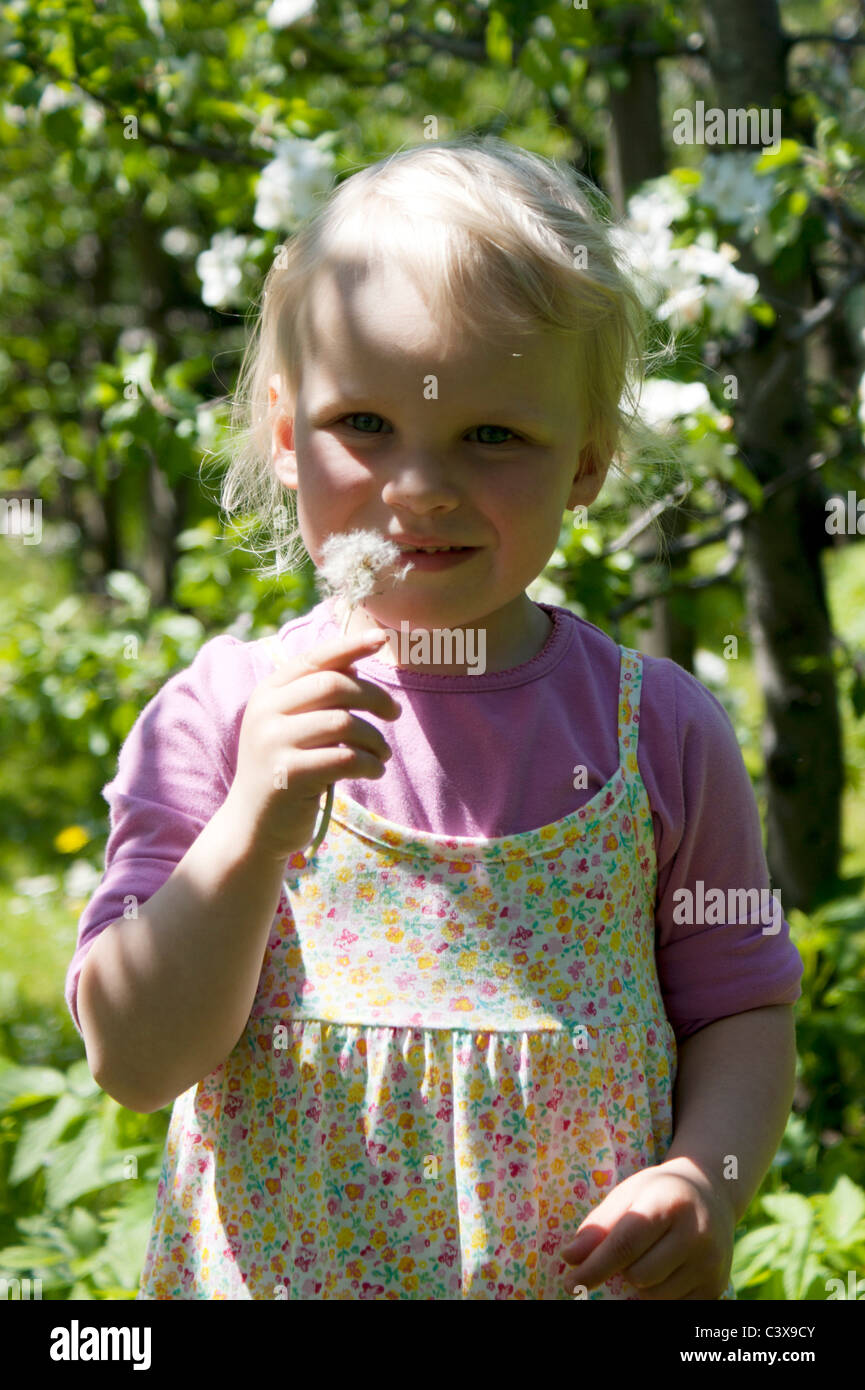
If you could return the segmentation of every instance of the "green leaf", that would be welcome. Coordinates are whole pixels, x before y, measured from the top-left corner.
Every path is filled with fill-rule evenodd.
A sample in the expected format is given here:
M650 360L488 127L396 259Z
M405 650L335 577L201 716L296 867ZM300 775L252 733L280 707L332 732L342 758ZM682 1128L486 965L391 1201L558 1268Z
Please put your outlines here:
M103 1120L101 1114L86 1123L75 1138L58 1146L53 1155L51 1164L46 1168L46 1206L56 1211L67 1206L85 1193L96 1190L104 1185L102 1144L103 1138Z
M56 1265L66 1258L59 1250L46 1246L28 1245L17 1245L0 1250L0 1270L32 1270L39 1267Z
M34 77L28 75L19 85L13 86L7 98L10 102L23 107L32 106L37 106L42 96L44 89L43 82Z
M49 140L55 144L72 148L81 137L80 122L71 108L60 108L43 116L43 129Z
M67 1223L67 1232L71 1242L80 1255L89 1255L99 1248L101 1241L100 1223L94 1215L84 1207L75 1205L70 1213Z
M676 166L669 171L668 177L684 189L693 188L697 186L703 182L703 176L700 170L684 166Z
M554 68L553 64L537 37L533 36L528 41L521 51L519 59L519 67L539 88L545 91L551 87L555 79Z
M0 1113L7 1113L28 1107L50 1097L60 1095L67 1087L62 1073L52 1068L12 1066L0 1072Z
M146 616L150 606L150 592L146 585L135 575L128 571L111 571L106 578L106 589L109 594L129 605L135 618Z
M761 510L763 502L763 490L759 482L737 452L730 454L725 453L718 462L718 470L740 493L749 502L756 512Z
M153 1216L156 1193L156 1183L131 1179L119 1204L108 1213L104 1226L106 1238L102 1253L106 1267L117 1281L128 1289L135 1288L144 1262Z
M800 1300L806 1300L810 1298L816 1301L825 1301L826 1295L825 1282L828 1276L826 1266L811 1251L806 1261L800 1285ZM813 1288L816 1283L817 1288Z
M842 1245L851 1239L854 1229L865 1214L865 1192L854 1184L846 1175L842 1175L837 1180L832 1190L826 1197L822 1211L822 1225L828 1239L837 1244Z
M91 1100L95 1096L101 1094L101 1089L93 1078L86 1058L82 1058L70 1066L65 1073L68 1090L77 1097L84 1100Z
M490 15L486 30L485 38L487 55L493 65L503 67L511 67L513 48L512 41L503 15L498 11L493 11Z
M773 307L765 301L759 301L749 307L750 316L763 326L770 327L774 324L777 316Z
M48 1114L26 1122L22 1127L9 1174L9 1183L14 1186L30 1176L42 1166L46 1156L52 1152L70 1122L83 1114L87 1103L67 1092L61 1096Z
M798 141L791 139L782 139L777 149L765 152L754 164L753 169L756 174L776 170L797 160L800 156L802 147Z
M794 1227L789 1253L783 1267L783 1283L785 1295L788 1301L798 1301L802 1298L803 1279L810 1250L814 1226L814 1218L813 1209L809 1207L809 1223Z
M732 1273L737 1287L744 1287L753 1282L757 1276L772 1269L789 1242L789 1233L784 1227L771 1223L749 1232L736 1243L732 1268Z
M761 1198L763 1209L779 1223L800 1229L811 1228L814 1220L814 1209L805 1197L795 1193L770 1194Z
M844 172L848 172L854 166L854 160L849 145L842 143L831 146L830 155L831 162Z
M140 712L139 706L134 701L123 701L111 710L108 721L109 727L119 740L124 740L134 724Z

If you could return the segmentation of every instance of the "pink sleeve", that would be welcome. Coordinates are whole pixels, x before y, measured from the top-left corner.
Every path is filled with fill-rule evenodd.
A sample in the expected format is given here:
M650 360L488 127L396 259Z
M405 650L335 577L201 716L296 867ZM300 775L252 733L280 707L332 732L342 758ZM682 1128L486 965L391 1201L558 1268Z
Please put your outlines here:
M652 803L660 821L656 918L657 965L666 1008L679 1042L719 1018L769 1005L792 1003L801 995L802 962L785 918L777 931L769 915L747 913L747 920L737 921L738 912L722 914L722 925L695 921L695 911L682 923L684 896L677 890L688 889L696 909L702 880L704 900L710 889L720 889L729 905L728 890L771 890L759 816L751 782L729 717L720 702L699 681L669 660L651 660L649 675L653 692L641 721L641 738L647 734L647 746L671 745L671 716L674 721L677 774L658 778L660 795Z
M206 641L189 667L171 677L140 714L120 749L116 774L101 792L110 807L110 832L106 848L104 877L79 920L77 946L66 976L65 997L77 1030L81 1032L77 1009L78 981L84 958L102 929L121 916L131 894L140 907L162 886L228 794L234 775L238 734L245 706L256 682L251 669L248 645L226 633Z

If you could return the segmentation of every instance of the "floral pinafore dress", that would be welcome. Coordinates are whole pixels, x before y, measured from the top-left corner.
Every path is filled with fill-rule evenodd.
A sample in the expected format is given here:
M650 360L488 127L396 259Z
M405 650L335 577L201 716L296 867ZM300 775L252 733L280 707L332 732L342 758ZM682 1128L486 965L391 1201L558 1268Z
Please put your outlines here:
M636 763L642 664L639 653L622 647L618 723L620 766L589 803L552 824L501 838L445 837L397 825L336 794L329 830L314 859L292 856L264 956L259 987L245 1032L225 1062L174 1102L139 1299L565 1299L561 1250L582 1220L623 1178L663 1160L671 1140L677 1043L660 994L655 958L656 861L650 804ZM590 1300L637 1300L636 1289L620 1274L587 1294ZM283 660L276 639L268 639L275 664Z

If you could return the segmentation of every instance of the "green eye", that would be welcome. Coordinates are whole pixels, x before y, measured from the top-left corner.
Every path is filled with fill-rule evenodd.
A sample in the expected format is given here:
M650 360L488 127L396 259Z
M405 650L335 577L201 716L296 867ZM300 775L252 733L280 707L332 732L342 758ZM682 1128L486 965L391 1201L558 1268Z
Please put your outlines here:
M377 421L382 422L382 417L372 413L362 413L358 412L342 417L346 421L358 420L365 421ZM360 432L366 432L370 433L379 432L374 430L371 431L360 428ZM351 428L358 428L356 425Z
M484 431L497 431L509 435L513 438L517 438L514 432L505 427L490 425L483 425L475 428L477 432ZM481 439L480 443L492 444L506 442L503 440L485 440Z

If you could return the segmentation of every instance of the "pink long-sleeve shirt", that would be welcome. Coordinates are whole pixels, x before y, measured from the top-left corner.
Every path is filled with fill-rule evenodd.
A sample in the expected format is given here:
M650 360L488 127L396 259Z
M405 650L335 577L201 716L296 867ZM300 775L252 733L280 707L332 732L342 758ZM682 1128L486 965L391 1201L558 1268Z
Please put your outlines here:
M620 650L609 636L564 608L540 603L555 624L540 654L507 671L451 677L398 668L371 657L355 663L357 674L391 689L403 710L395 722L362 712L394 749L382 779L339 782L344 793L392 822L440 835L509 836L547 824L579 809L607 783L618 766L617 713ZM701 683L670 660L645 657L637 763L651 804L657 857L656 960L665 1007L679 1042L719 1018L763 1006L794 1003L801 993L802 962L784 919L775 934L764 932L761 921L683 925L680 889L708 892L770 888L757 806L735 733L721 704ZM205 642L189 667L173 675L143 710L120 750L116 775L102 790L111 810L104 877L79 920L77 947L66 977L66 1001L78 1031L77 986L83 959L103 928L122 915L127 894L143 905L163 884L226 797L235 773L240 726L252 690L275 669L260 640L247 642L224 633ZM329 601L283 626L278 635L287 658L339 633ZM585 787L574 787L574 770L586 767Z

